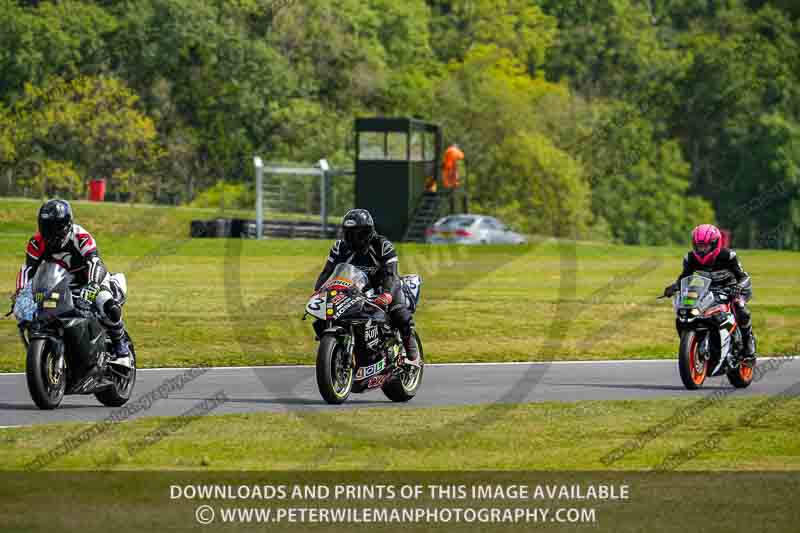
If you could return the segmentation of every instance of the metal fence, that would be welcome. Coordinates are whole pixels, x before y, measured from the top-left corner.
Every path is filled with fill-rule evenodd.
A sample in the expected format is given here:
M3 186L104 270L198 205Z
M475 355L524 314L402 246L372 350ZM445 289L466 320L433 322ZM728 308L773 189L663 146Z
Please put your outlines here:
M263 162L260 157L254 157L256 181L256 233L260 236L275 234L286 236L288 223L292 229L291 234L297 228L303 228L302 235L318 232L320 236L327 237L333 230L328 218L341 216L354 205L354 173L349 170L333 169L323 160L313 166L290 163Z

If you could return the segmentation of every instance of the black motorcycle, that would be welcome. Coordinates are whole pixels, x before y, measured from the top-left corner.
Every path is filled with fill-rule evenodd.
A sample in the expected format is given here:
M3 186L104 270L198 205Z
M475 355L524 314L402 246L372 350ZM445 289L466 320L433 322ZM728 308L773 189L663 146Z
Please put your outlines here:
M59 406L65 394L94 394L98 401L111 408L124 405L132 394L136 377L136 361L135 350L130 338L126 339L130 346L131 356L117 359L112 358L111 342L91 306L80 306L82 300L70 290L72 275L62 266L53 262L46 262L39 267L30 286L22 291L14 307L19 323L20 335L27 351L26 374L29 392L36 405L42 409L53 409ZM27 308L28 312L18 311Z
M359 269L349 264L339 264L321 289L313 294L306 307L306 314L319 320L318 338L320 343L316 363L317 384L324 400L330 404L341 404L353 393L360 393L379 388L393 402L407 402L415 396L421 383L424 366L424 355L421 340L415 328L414 333L419 352L418 365L406 362L405 351L399 331L391 327L386 310L373 302L371 297L363 291L369 282L366 275ZM419 300L421 280L417 275L402 276L403 290L413 313Z

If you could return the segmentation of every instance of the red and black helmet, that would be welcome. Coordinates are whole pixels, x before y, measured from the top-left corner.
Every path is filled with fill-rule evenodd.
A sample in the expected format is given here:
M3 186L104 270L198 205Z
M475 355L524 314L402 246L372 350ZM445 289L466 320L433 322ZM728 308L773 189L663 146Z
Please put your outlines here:
M72 212L70 204L66 201L58 199L46 201L41 207L38 214L38 224L39 232L48 247L60 249L64 246L73 228L73 221Z
M709 224L703 224L695 228L692 233L692 241L693 253L695 257L701 265L712 264L720 252L722 247L722 235L720 231L716 226Z

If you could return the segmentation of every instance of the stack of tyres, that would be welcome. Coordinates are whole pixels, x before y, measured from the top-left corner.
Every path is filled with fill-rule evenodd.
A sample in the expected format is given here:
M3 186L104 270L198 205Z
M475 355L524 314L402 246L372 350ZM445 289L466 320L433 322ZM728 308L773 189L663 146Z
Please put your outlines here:
M211 222L212 228L212 232L211 236L218 238L226 238L231 237L231 222L229 219L219 218Z
M256 229L256 224L253 220L235 218L230 220L230 236L236 238L250 238L255 237Z
M192 220L190 224L190 234L191 238L201 238L208 237L208 222L203 220Z
M201 220L192 220L190 226L190 236L193 238L226 238L232 236L232 221L224 218L220 218L209 221Z

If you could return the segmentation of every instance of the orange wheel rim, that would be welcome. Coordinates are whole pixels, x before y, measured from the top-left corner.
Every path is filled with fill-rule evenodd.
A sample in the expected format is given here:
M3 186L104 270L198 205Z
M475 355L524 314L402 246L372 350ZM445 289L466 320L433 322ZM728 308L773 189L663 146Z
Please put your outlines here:
M707 369L707 361L704 361L702 367L702 371L698 371L697 358L697 354L698 342L696 337L694 337L691 344L689 362L690 363L691 375L693 382L697 385L702 384L705 378Z
M740 364L739 372L742 379L749 382L752 378L753 372L753 367L748 365Z

